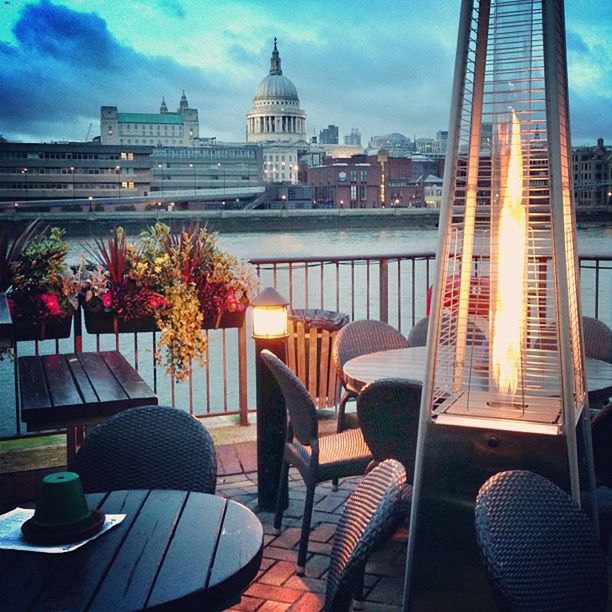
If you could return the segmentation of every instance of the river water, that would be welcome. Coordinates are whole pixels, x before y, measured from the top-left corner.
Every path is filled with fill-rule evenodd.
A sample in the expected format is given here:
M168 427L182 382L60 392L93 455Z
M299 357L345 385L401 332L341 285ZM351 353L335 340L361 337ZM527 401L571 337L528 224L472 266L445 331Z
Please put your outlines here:
M437 244L437 229L421 227L399 228L392 229L353 229L349 230L323 229L316 231L287 232L283 231L218 233L218 245L242 258L328 257L377 255L429 252L435 251ZM4 389L0 397L0 436L12 435L15 430L15 408L13 368L8 359L0 363L0 388ZM582 227L577 231L579 254L612 255L612 227ZM70 256L72 262L93 242L90 235L81 237L70 236L71 249ZM605 297L612 295L612 274L604 272L600 289ZM591 314L592 298L583 288L583 309L586 314ZM121 349L129 359L133 350L128 340L122 337ZM168 389L158 389L161 403L169 403ZM96 350L92 338L84 338L84 350ZM612 309L605 313L600 312L600 317L612 326ZM72 340L63 340L60 351L71 352ZM237 405L233 398L237 390L230 382L230 404ZM253 405L254 385L249 384L249 406ZM22 355L31 352L31 348L25 345L20 350ZM108 350L114 349L114 341L107 338L113 345L101 348ZM248 341L249 353L252 353L252 343ZM603 299L602 304L610 303Z

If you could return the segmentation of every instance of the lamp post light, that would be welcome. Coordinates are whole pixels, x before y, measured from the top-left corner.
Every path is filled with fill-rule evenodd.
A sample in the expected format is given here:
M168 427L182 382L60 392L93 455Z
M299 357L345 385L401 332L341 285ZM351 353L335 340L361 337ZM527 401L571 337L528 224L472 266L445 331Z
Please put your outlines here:
M88 198L89 204L89 212L92 212L93 210L93 196L90 195Z
M29 188L28 175L28 170L27 168L23 168L21 172L25 179L26 188L25 186L26 193L26 197L27 197Z
M115 165L115 174L120 176L119 177L118 183L119 193L119 199L121 199L122 193L122 188L121 173L121 169L119 165Z
M161 189L162 199L164 196L164 180L163 167L161 163L158 163L158 169L160 170L161 176Z
M197 185L196 168L195 164L191 163L190 162L189 166L193 171L193 184L194 196L198 195L197 194Z
M258 492L258 505L261 510L271 510L275 508L282 463L286 431L286 413L284 400L280 389L274 377L263 362L260 354L263 349L269 350L282 360L286 361L287 315L288 301L273 288L269 287L262 290L252 302L253 312L253 327L252 336L255 341L256 357L256 392L257 438ZM286 497L285 504L289 503Z
M73 205L75 202L76 197L75 194L75 180L74 173L75 169L72 165L70 168L72 177L72 193Z

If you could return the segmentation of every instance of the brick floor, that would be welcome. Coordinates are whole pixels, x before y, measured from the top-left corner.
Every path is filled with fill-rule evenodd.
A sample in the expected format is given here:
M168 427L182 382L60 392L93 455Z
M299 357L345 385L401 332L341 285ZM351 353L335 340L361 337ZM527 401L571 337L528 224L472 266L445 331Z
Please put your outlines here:
M295 571L305 490L299 475L290 471L289 506L284 515L282 533L276 537L273 527L273 513L257 511L257 498L256 451L254 442L243 442L239 444L221 446L217 494L230 497L248 506L256 512L264 526L265 542L262 565L257 577L244 594L239 605L231 609L238 611L274 612L287 610L293 612L317 612L323 609L328 566L335 527L348 496L357 485L360 477L342 480L337 491L333 491L330 483L322 483L316 488L312 527L305 577L297 577ZM396 612L401 609L407 537L407 525L402 525L391 538L373 553L366 567L363 609L367 612ZM612 543L607 560L611 589L607 612L612 612Z

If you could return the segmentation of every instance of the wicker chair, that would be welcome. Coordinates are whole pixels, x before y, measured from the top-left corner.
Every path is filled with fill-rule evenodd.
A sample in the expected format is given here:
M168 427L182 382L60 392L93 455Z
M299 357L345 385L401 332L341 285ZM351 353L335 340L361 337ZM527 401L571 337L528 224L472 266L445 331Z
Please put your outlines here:
M174 408L162 406L147 406L133 408L115 415L93 430L86 438L78 452L71 468L80 474L85 492L124 489L176 489L215 493L217 466L214 444L210 435L200 422L187 413Z
M612 363L612 331L606 324L599 320L594 318L584 316L582 319L583 323L583 332L585 356Z
M417 322L412 328L409 333L407 339L409 346L412 347L426 346L428 330L429 317L424 317Z
M540 610L605 611L607 596L607 570L594 526L586 515L564 491L542 476L526 471L515 470L499 473L490 478L481 488L476 499L475 516L476 535L482 558L496 599L501 609L515 611Z
M294 373L277 357L265 349L261 354L262 359L275 378L282 392L288 414L288 424L274 523L275 530L280 530L286 493L288 470L290 465L295 466L306 484L306 495L297 565L297 575L303 575L307 554L314 498L315 487L318 482L344 477L362 475L365 471L372 457L360 429L350 429L340 433L318 437L318 423L315 405L307 390Z
M369 384L361 390L357 398L357 412L362 432L376 462L392 458L401 462L405 468L408 481L413 479L422 388L422 382L405 379L380 379Z
M600 538L603 553L608 554L610 539L612 535L612 404L609 404L598 411L591 421L592 441L595 473L597 486L596 493L597 508L599 516Z
M486 324L482 317L471 316L468 320L466 340L468 345L479 345L486 341ZM429 317L424 317L415 324L409 333L407 339L410 347L426 346L428 331ZM442 322L443 329L448 328L449 325L456 325L457 318L443 317Z
M361 594L365 564L370 554L392 531L401 519L406 516L404 512L410 495L410 489L406 484L405 470L397 460L388 459L376 466L362 481L348 499L337 526L332 548L326 588L325 610L329 612L341 612L349 610L354 593L356 599L361 599Z
M347 401L357 398L358 389L353 388L347 381L343 374L344 364L351 359L362 355L387 350L405 348L409 347L407 339L397 330L384 322L374 320L360 320L349 323L339 331L332 349L332 357L340 380L345 390L340 401L338 411L338 432L350 427L355 427L359 425L357 419L345 414Z

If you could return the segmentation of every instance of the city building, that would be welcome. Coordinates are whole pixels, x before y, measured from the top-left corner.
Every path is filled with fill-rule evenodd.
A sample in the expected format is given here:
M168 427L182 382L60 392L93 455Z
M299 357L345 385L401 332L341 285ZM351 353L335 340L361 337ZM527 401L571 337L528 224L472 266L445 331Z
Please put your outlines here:
M355 155L348 159L326 157L321 165L307 168L307 183L314 188L314 202L317 207L344 208L425 207L423 176L418 172L423 169L411 159L399 157L392 158L382 149L377 155Z
M117 106L102 106L100 117L100 143L104 145L136 145L159 146L177 146L184 147L195 146L199 137L199 122L197 109L190 108L184 90L176 112L169 112L165 100L162 98L159 114L145 113L118 112Z
M412 154L414 150L413 146L409 138L400 133L392 133L380 136L373 136L369 142L367 152L369 154L373 154L382 149L384 149L390 157L406 157Z
M337 145L338 143L339 133L338 126L329 124L328 127L320 131L319 136L319 144L325 145L328 144Z
M248 199L254 195L254 190L243 189L261 186L262 166L262 150L258 145L241 143L219 143L213 140L207 141L200 140L197 147L156 147L129 145L102 145L98 143L0 143L0 201L28 205L36 201L48 201L49 206L60 205L65 208L110 205L124 208L148 197L157 198L182 197L182 201L200 196L218 192L218 202L234 206L236 197Z
M572 154L572 162L574 181L574 190L575 202L577 206L612 206L612 147L604 145L604 138L599 138L595 147L574 147Z
M21 203L39 200L54 200L67 207L80 205L106 198L117 198L146 195L150 191L151 176L150 147L134 146L101 145L97 143L16 143L2 142L0 146L0 201Z
M361 135L360 131L356 128L352 128L350 134L344 136L344 143L345 145L361 147Z
M260 144L263 154L263 178L265 183L276 182L296 183L298 179L298 161L300 153L308 149L308 143L306 139L306 113L301 109L297 90L292 81L283 74L281 67L281 59L277 47L277 41L275 37L269 74L258 85L254 95L252 108L247 114L247 142Z

